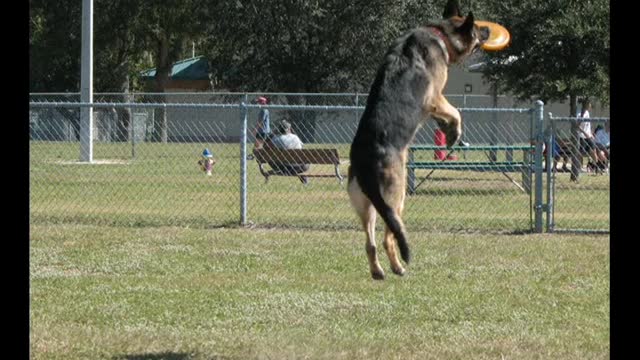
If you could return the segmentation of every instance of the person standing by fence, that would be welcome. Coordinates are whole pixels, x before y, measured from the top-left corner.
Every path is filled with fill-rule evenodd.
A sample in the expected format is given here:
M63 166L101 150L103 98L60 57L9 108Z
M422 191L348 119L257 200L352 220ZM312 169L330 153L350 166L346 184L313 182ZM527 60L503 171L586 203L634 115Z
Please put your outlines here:
M597 172L597 166L601 161L605 161L604 154L600 155L600 154L596 146L594 134L591 129L591 121L581 121L579 127L580 157L584 154L589 155L591 167ZM583 107L581 113L577 116L583 119L587 119L590 118L591 102L586 98L583 103ZM589 170L589 166L587 166L587 170Z
M254 149L260 149L263 147L264 143L269 136L271 132L270 121L270 114L268 109L261 108L259 113L256 127L254 131L255 141L254 145ZM268 104L268 98L261 96L256 99L257 104L264 105Z
M578 121L577 134L578 139L577 148L572 156L571 181L577 181L582 170L583 155L589 155L595 164L598 162L598 158L595 145L594 138L591 128L591 121ZM576 118L582 119L586 119L590 118L591 103L589 99L586 98L582 100L582 107L580 112L576 114Z

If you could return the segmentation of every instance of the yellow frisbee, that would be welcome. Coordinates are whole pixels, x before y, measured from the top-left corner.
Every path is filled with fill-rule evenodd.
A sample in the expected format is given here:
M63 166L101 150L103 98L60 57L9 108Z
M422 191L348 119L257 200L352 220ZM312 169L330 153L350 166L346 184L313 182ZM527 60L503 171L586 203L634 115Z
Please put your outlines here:
M478 20L474 22L477 26L483 26L488 27L490 32L489 37L485 43L482 46L483 49L489 51L496 51L501 50L508 46L510 42L510 34L506 28L496 23L487 21Z

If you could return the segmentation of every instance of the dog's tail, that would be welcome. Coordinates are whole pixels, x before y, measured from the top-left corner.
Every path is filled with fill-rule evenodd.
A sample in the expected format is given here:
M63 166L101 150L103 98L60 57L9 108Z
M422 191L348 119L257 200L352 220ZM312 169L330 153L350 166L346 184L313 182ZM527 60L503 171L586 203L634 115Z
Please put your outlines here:
M397 241L398 247L400 251L401 257L407 264L410 262L411 256L410 250L408 246L407 237L402 224L395 211L387 204L382 196L378 182L372 177L363 181L356 175L356 179L365 195L369 198L373 205L393 234Z

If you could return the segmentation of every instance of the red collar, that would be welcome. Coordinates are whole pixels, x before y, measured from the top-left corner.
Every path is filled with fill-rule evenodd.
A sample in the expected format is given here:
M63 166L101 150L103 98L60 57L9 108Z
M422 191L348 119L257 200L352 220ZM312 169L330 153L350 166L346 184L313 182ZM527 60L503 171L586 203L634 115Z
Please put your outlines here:
M439 28L433 26L429 28L431 28L435 34L441 38L443 42L446 49L448 58L447 61L448 65L452 61L453 57L452 48L450 41L443 33Z

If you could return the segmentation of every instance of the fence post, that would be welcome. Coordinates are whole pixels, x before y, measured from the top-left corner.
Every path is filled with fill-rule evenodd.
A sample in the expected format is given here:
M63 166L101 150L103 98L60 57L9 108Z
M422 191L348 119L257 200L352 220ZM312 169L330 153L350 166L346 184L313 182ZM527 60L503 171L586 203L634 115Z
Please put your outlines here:
M535 212L534 231L537 233L542 233L543 229L543 207L542 198L543 194L542 173L542 159L544 135L543 133L544 121L543 110L544 112L544 104L541 100L537 100L535 104L534 120L535 132L535 146L534 165L535 179L534 202L534 214Z
M407 173L408 179L408 186L409 194L412 195L415 193L415 169L411 166L408 170L408 175ZM409 148L408 155L408 163L413 165L414 161L414 152L410 149Z
M356 107L359 106L359 96L358 92L356 92L355 97L355 105ZM355 118L355 124L358 124L359 117L358 116L358 112L357 108L354 112Z
M555 128L552 113L548 113L549 117L549 123L548 125L549 133L546 140L546 146L547 150L546 159L547 183L547 192L546 225L546 232L553 232L553 218L555 190L555 178L556 172L554 158Z
M247 96L245 93L245 100L240 104L241 122L242 120L240 139L240 164L241 168L240 185L240 224L244 226L247 224L247 148L247 122L248 110L246 104Z
M129 114L129 123L130 127L129 131L129 135L131 138L131 159L135 159L136 155L135 146L135 117L131 107L127 107L129 108L125 108L125 112ZM127 103L135 103L135 93L129 93L125 98Z
M82 0L82 24L81 41L82 45L81 58L81 102L88 103L93 103L93 0ZM80 161L89 163L93 161L93 107L80 107Z

